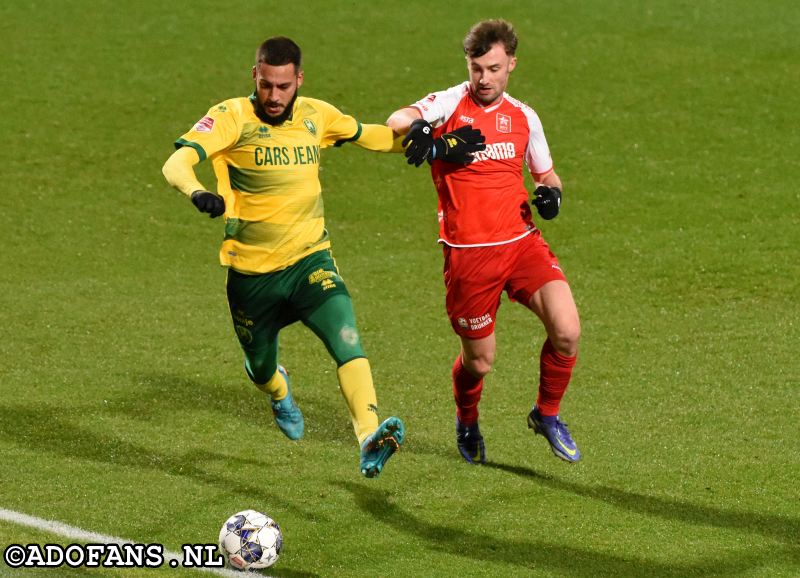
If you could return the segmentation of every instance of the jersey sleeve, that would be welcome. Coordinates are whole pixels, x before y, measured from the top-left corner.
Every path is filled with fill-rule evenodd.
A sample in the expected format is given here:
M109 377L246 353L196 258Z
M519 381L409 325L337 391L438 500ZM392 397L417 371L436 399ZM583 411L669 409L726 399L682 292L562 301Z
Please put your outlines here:
M237 142L240 134L240 128L237 124L235 113L231 110L235 103L226 101L211 108L204 117L199 120L190 130L175 141L176 148L187 146L194 148L202 161L216 153L232 146Z
M553 169L553 163L549 147L546 139L541 121L535 111L529 107L525 107L523 111L527 119L529 128L529 137L525 155L525 161L531 174L535 177L545 174Z
M322 122L321 138L320 145L323 148L331 146L340 146L344 143L357 140L361 136L362 130L362 125L354 117L345 114L340 111L334 106L324 101L307 99L312 102L314 107L320 115Z
M392 129L384 125L368 124L361 125L362 130L358 139L354 141L355 145L368 150L383 152L403 152L402 140L404 139L404 135L395 134Z
M467 93L469 83L467 82L450 88L446 90L431 93L422 99L409 106L415 108L422 114L422 118L431 124L432 126L437 127L445 123L455 111L459 103Z
M169 184L189 197L194 191L205 190L205 188L197 179L193 166L199 162L199 158L195 150L191 147L181 147L173 153L165 163L162 169L163 174Z

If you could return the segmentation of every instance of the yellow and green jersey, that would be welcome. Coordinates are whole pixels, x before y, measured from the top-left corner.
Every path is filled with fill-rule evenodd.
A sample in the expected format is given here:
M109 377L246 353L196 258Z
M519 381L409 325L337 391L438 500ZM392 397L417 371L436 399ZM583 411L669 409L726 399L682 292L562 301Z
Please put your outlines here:
M319 173L320 151L325 147L359 139L363 127L357 120L320 100L298 96L289 119L277 127L261 121L254 113L253 96L227 100L215 106L188 132L176 141L176 147L187 146L196 149L201 161L210 158L218 181L218 192L225 201L225 236L220 252L221 263L243 273L266 273L283 269L312 253L330 247L324 220Z

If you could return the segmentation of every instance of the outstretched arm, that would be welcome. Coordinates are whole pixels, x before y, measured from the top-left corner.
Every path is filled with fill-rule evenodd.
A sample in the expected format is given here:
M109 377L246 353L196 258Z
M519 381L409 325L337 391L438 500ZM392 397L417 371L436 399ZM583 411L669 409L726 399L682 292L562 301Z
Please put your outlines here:
M403 152L403 147L401 143L403 136L397 133L387 126L374 124L361 124L361 135L353 143L360 147L369 150L381 152Z

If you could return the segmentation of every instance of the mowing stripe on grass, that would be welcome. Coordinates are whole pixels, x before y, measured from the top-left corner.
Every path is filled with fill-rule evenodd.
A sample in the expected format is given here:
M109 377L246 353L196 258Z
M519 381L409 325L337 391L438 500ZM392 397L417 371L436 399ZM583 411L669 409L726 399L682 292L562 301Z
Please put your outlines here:
M55 521L47 520L10 510L0 508L0 520L32 528L82 542L88 543L115 544L120 545L137 543L122 538L96 533ZM241 578L243 573L225 568L192 567L191 569L207 572L231 578ZM182 568L183 558L182 553L172 552L165 549L163 554L166 565L171 560L176 560ZM270 577L262 574L266 578Z

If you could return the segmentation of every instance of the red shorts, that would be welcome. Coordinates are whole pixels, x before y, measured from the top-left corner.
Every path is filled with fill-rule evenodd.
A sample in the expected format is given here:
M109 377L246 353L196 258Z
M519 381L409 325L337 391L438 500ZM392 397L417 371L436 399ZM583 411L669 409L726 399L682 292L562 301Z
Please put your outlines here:
M501 294L504 289L511 299L528 306L532 295L548 282L556 280L566 280L557 259L539 233L535 231L521 240L503 245L480 247L457 248L444 245L444 277L446 288L446 310L454 330L460 336L472 339L479 339L490 335L494 330L496 313L500 303Z

